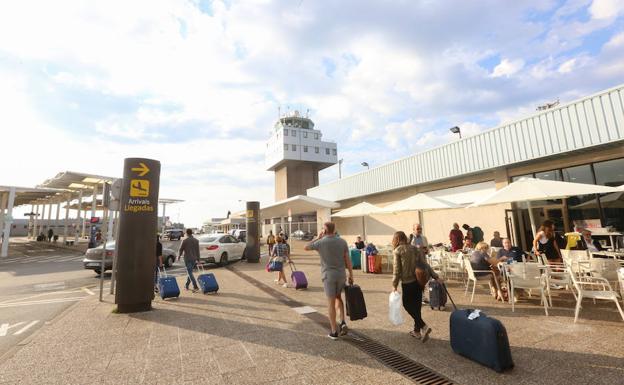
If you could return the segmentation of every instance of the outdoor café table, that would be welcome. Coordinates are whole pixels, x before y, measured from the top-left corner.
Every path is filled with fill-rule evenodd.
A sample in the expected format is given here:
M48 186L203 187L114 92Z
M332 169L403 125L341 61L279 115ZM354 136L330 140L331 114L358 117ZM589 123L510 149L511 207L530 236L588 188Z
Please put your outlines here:
M624 260L624 251L600 251L596 252L592 252L592 257L597 256L595 257L605 256L611 258L617 259Z

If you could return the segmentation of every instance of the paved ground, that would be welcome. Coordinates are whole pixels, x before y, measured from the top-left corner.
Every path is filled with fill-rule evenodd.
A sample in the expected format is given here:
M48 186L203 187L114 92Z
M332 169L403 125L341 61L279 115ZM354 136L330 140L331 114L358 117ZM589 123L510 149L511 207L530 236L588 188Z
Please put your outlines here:
M327 340L325 329L227 269L213 269L222 288L218 295L204 295L184 292L178 300L155 300L153 312L130 315L114 314L111 298L100 304L92 295L81 301L30 338L27 344L0 363L0 383L23 384L55 383L70 384L110 383L127 384L143 383L184 384L204 383L364 384L409 383L405 379L349 344ZM369 315L367 319L351 323L351 327L407 355L461 384L611 384L620 383L624 375L624 322L618 320L614 305L585 303L580 322L574 325L571 295L558 291L550 317L546 317L537 299L520 302L513 314L508 304L495 304L482 288L473 305L502 320L508 331L516 366L512 372L498 374L452 353L448 340L448 311L424 311L425 320L434 328L431 341L423 344L408 337L409 325L393 326L387 321L387 303L390 285L390 275L366 275L356 272L356 282L364 288ZM325 313L325 303L319 278L318 258L312 253L301 252L295 243L293 256L309 278L310 286L305 292L273 285L273 275L264 271L265 258L258 264L237 263L230 267L259 281L272 285L284 295ZM466 308L468 302L459 283L450 282L451 293L459 305Z

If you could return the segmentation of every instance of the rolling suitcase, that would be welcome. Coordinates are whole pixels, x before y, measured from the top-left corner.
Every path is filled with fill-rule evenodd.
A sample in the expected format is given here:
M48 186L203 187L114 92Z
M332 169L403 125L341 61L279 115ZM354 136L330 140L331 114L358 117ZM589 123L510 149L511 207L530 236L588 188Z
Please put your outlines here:
M293 283L295 289L307 289L308 285L307 279L304 273L304 272L296 270L296 267L292 261L290 265L292 271L291 275L291 279Z
M371 255L369 256L368 257L368 272L371 273L378 274L382 273L382 265L381 256L377 255Z
M172 276L167 276L165 268L163 266L162 271L162 275L159 268L158 287L159 293L162 299L170 298L179 297L180 291L176 278Z
M350 249L349 254L350 252L350 257L353 269L360 269L361 267L361 260L362 252L358 249Z
M452 313L450 319L450 340L451 346L454 352L488 367L498 372L513 368L514 364L512 358L507 334L505 328L499 320L489 317L481 312L478 317L471 319L468 316L473 313L473 309L457 309L447 290L447 294L455 310Z
M352 322L353 321L363 319L367 317L367 312L363 294L359 286L357 285L346 285L345 288L345 294L346 312Z
M198 263L198 270L201 270L201 274L199 274L197 278L198 284L201 290L204 294L212 292L213 293L217 293L219 289L219 286L217 282L216 278L213 273L206 273L204 268L202 264Z
M432 309L442 310L445 306L447 302L447 297L446 290L443 284L433 279L428 282L429 304Z

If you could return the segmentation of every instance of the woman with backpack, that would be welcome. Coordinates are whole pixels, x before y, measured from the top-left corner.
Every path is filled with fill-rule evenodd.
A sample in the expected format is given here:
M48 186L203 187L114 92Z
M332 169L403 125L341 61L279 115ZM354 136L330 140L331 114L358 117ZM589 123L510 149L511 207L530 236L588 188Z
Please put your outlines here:
M422 319L421 313L422 299L424 288L430 277L442 282L438 276L432 269L427 262L423 250L415 247L409 244L406 234L402 231L397 231L394 235L392 241L394 259L392 287L394 291L398 291L398 285L400 280L402 289L402 302L405 309L414 320L414 326L413 330L409 332L410 336L421 340L423 343L427 341L432 330Z
M272 261L281 262L282 266L282 269L278 271L277 279L275 281L276 284L282 284L283 279L283 287L288 287L288 283L285 275L283 269L284 265L286 261L290 262L290 249L289 245L285 241L285 240L282 236L278 235L276 238L276 243L273 248L271 253Z

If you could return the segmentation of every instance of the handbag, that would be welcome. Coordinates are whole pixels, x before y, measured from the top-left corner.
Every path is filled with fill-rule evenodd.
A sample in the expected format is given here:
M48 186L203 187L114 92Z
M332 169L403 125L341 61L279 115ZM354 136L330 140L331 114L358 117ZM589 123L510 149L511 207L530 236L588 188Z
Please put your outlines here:
M269 262L268 267L268 271L271 272L282 271L283 269L283 261L280 259L283 257L275 257Z
M426 269L424 269L420 267L416 267L415 272L416 279L421 289L424 289L429 280L429 275Z

